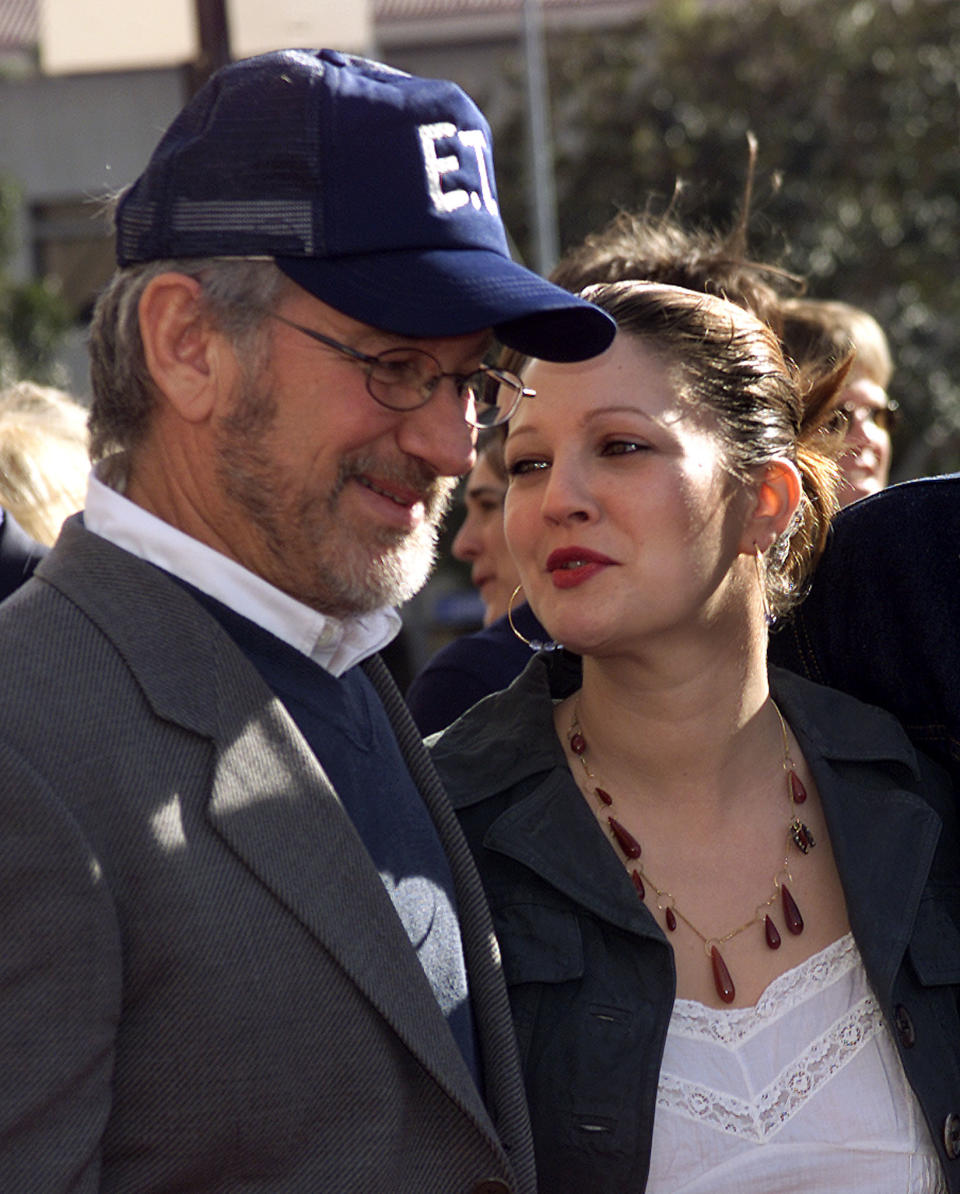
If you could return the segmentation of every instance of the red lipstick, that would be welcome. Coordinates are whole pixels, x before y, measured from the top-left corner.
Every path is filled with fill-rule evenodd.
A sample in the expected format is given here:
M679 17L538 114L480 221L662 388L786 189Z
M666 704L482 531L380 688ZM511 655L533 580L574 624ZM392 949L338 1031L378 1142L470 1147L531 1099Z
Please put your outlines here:
M614 560L602 554L583 547L573 546L557 549L550 554L546 562L546 568L555 587L559 589L567 589L575 587L585 582L608 566L615 564Z

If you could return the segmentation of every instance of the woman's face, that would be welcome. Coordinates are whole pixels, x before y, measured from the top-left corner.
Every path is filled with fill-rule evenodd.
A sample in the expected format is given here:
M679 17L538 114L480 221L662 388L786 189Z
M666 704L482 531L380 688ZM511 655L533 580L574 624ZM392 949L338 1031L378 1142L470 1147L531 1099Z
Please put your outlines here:
M694 627L714 627L737 591L741 602L754 561L740 554L750 499L747 489L733 482L723 467L722 446L707 417L702 418L680 405L665 367L646 342L621 333L603 356L572 366L536 361L524 376L538 396L523 402L511 421L505 454L510 481L505 506L506 535L519 568L527 598L552 637L583 654L610 654Z
M842 506L885 488L888 482L891 461L892 447L889 427L890 403L884 388L864 374L857 375L854 371L852 380L843 388L841 402L848 419L844 441L844 450L839 462L841 475L838 497Z
M471 563L471 578L484 604L484 625L488 625L506 613L510 598L519 581L518 571L507 546L503 524L506 483L498 476L485 455L481 455L468 477L465 495L466 516L452 544L452 553L456 558Z

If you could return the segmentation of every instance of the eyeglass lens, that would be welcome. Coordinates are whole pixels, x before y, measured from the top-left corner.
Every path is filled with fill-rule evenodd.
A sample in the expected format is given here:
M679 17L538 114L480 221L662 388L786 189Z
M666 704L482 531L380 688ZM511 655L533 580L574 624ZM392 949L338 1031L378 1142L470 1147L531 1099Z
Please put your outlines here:
M442 377L456 376L459 395L468 400L472 408L467 413L468 421L479 427L495 425L510 417L523 387L518 378L505 372L482 369L464 377L444 373L435 358L422 350L410 348L388 349L377 355L376 363L368 367L368 387L372 396L383 405L393 409L413 409L428 402Z

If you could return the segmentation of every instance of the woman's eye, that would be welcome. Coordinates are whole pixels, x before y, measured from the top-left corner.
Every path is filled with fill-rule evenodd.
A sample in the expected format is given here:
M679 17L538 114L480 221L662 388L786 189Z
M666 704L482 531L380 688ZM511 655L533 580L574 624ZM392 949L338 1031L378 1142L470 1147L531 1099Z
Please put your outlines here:
M649 449L649 444L640 441L616 439L608 441L603 445L602 452L605 455L625 455L644 451Z
M540 471L548 467L548 462L541 459L521 459L507 465L507 472L509 477L513 478L525 475L536 471Z

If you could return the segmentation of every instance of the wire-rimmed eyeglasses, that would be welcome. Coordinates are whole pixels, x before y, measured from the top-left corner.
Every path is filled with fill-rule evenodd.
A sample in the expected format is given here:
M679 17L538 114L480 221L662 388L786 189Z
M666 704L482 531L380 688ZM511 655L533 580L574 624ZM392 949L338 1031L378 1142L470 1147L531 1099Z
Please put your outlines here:
M368 392L378 404L393 411L412 411L428 403L443 379L448 377L453 382L459 399L467 399L466 423L479 428L496 426L505 422L512 416L523 397L535 397L535 390L525 386L519 377L511 372L485 365L468 374L445 372L432 354L414 347L398 346L374 355L366 354L324 334L290 320L273 312L273 318L355 361L363 367Z

